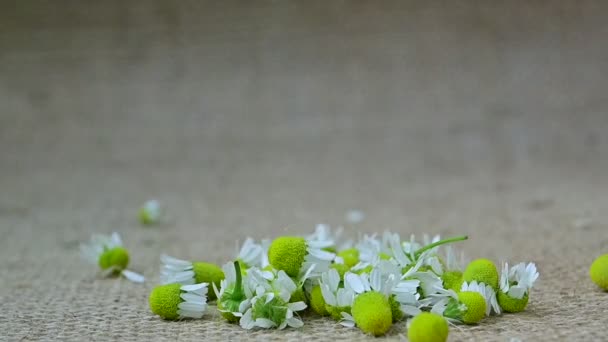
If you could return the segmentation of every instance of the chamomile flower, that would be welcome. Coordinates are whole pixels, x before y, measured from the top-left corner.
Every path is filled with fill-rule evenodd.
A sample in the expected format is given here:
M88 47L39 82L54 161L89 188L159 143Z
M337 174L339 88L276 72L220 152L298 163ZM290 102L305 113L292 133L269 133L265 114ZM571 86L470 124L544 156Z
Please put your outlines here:
M161 285L154 288L151 293L149 299L149 304L152 312L165 319L172 320L187 318L201 318L207 309L207 301L208 283L200 283L202 284L185 285L175 284Z
M490 260L481 258L474 260L468 264L463 274L463 280L467 282L475 281L484 283L491 286L494 290L498 290L499 281L499 277L497 269L494 263Z
M353 303L351 311L355 324L364 332L376 336L380 336L385 334L389 330L392 325L393 319L391 306L387 297L382 293L374 291L370 291L357 295Z
M592 281L603 290L608 290L608 253L598 257L592 264L589 271L589 275Z
M159 223L162 215L162 209L159 201L155 200L150 200L146 202L140 209L138 214L140 222L144 225L151 225Z
M92 264L97 264L101 269L105 276L120 274L132 282L142 283L146 280L142 275L126 269L129 262L129 253L123 246L122 241L118 233L114 232L110 236L102 235L92 235L90 242L81 244L80 249L82 257Z
M217 306L223 317L228 321L232 323L238 322L240 318L250 306L253 295L252 286L246 286L251 282L243 281L243 272L241 272L240 263L237 261L224 264L222 268L225 278L221 280L219 291L215 283L211 284L218 299Z
M479 292L484 298L486 302L486 316L489 316L492 312L496 314L500 314L501 312L500 306L498 304L496 293L492 287L483 283L478 283L477 281L473 281L469 283L465 282L464 281L460 290L461 291Z
M331 245L329 241L316 241L312 242L300 237L291 237L284 236L275 239L271 244L268 251L268 256L270 264L276 269L285 271L290 277L295 277L306 272L313 265L315 265L314 272L310 276L316 278L323 272L327 271L335 257L335 254L321 249Z
M362 331L376 336L383 335L389 329L393 322L404 316L398 303L394 298L391 292L400 281L400 272L394 273L384 272L378 268L374 268L371 274L364 273L359 275L354 273L345 273L344 282L345 289L353 291L355 295L351 307L351 316L343 315L345 322L351 326L353 321ZM395 312L399 317L394 317ZM349 319L352 317L352 323Z
M238 253L237 259L242 265L246 269L253 267L258 267L262 268L263 260L263 256L265 253L265 249L261 244L257 244L253 238L247 238L241 247Z
M322 297L325 303L325 309L334 319L339 321L343 318L342 313L350 314L350 310L354 297L354 291L340 286L341 281L339 273L334 269L330 269L329 271L322 273L319 282ZM352 326L348 321L346 326Z
M470 324L475 324L482 320L485 316L486 308L486 300L479 292L462 291L458 293L452 290L437 288L437 293L431 296L433 297L440 298L432 307L431 312L444 316L450 322Z
M448 324L445 318L439 315L432 313L425 313L418 314L415 318L408 322L408 338L410 342L445 342L448 336L449 330Z
M222 279L224 279L224 274L221 268L214 264L203 262L193 262L179 259L163 254L160 256L161 264L161 271L160 280L161 284L165 284L178 283L184 285L199 283L207 283L219 286ZM209 292L209 300L214 300L216 297L214 292Z
M276 276L271 279L258 270L254 269L248 275L251 281L250 287L255 288L255 295L251 300L251 305L245 312L240 320L241 327L248 329L252 329L256 327L263 328L274 328L283 329L287 326L299 328L304 323L298 318L294 316L294 312L304 310L307 306L303 301L290 302L291 296L297 286L289 276L282 270L277 272Z
M252 307L246 311L240 320L240 325L245 329L262 328L266 329L271 328L283 329L288 326L298 328L303 326L302 320L294 316L294 312L305 310L307 305L303 302L290 303L285 301L280 297L272 296L268 293L254 297L252 301Z
M539 274L534 263L520 263L514 266L509 269L508 263L505 263L501 272L500 285L500 289L498 293L498 302L503 310L507 312L519 312L524 310L527 305L529 296L529 292L538 278Z

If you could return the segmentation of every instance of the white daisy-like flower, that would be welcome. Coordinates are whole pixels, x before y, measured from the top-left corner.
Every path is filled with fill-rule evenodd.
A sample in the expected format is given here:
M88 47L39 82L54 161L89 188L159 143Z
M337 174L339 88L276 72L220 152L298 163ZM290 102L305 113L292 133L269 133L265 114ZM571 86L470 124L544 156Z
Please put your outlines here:
M161 218L162 214L162 209L159 200L150 200L146 202L140 209L139 214L139 218L142 223L147 225L151 224L155 224L159 222Z
M104 235L93 235L88 243L84 243L80 245L80 251L83 258L90 263L97 265L102 269L104 276L119 273L127 279L136 283L143 283L145 280L144 276L135 272L126 269L129 261L129 256L128 252L123 246L122 241L118 233L114 232L110 236Z
M195 284L195 275L193 263L190 261L178 259L162 253L160 257L161 262L160 279L160 283L163 284L177 283L185 285Z
M400 273L383 272L379 267L373 269L370 274L364 273L359 275L354 273L348 272L344 274L344 285L345 289L353 293L352 301L349 307L353 305L355 297L363 293L373 291L383 294L389 300L393 295L395 299L400 305L400 310L407 315L415 315L421 311L417 308L417 302L419 295L415 294L417 287L417 280L400 280ZM342 313L344 326L350 326L354 323L349 315Z
M250 270L247 276L248 287L254 292L254 295L260 296L266 293L270 293L270 296L278 296L284 301L289 301L293 293L299 288L301 288L312 272L315 266L313 266L295 281L282 270L275 272L267 271L263 271L256 268Z
M220 287L219 291L214 282L212 285L218 299L218 310L222 312L229 312L235 317L241 317L250 307L252 299L255 293L255 287L254 283L251 279L251 271L243 278L239 262L228 262L221 267L225 277L220 283Z
M257 244L254 239L249 237L245 241L241 247L239 251L237 256L237 260L241 261L245 268L258 267L262 268L263 260L263 256L265 253L265 249L261 244Z
M199 283L201 284L184 285L179 288L182 292L181 297L182 301L178 306L178 313L181 318L201 318L207 309L207 303L208 283Z
M420 305L420 308L433 307L437 305L441 306L440 302L444 302L444 299L454 298L455 299L459 299L455 291L451 289L445 289L440 278L438 282L435 278L434 280L427 284L427 291L424 298L419 301Z
M458 318L459 314L466 311L467 309L466 305L459 302L458 296L456 292L450 289L447 290L440 286L439 286L433 294L428 297L421 300L422 304L421 307L431 307L430 312L443 316L450 324L461 323L461 319Z
M279 297L275 297L268 293L252 298L252 305L240 319L240 326L245 329L262 328L266 329L271 328L283 329L288 326L298 328L303 326L302 320L294 316L295 312L304 310L307 306L303 301L292 303L282 301Z
M500 314L501 310L497 300L496 293L492 287L482 282L472 281L471 283L463 282L461 289L461 292L467 291L472 292L476 292L482 295L486 302L486 316L489 316L492 312L496 314Z
M289 303L292 293L296 290L297 286L295 282L283 271L278 271L275 276L272 272L266 273L257 269L252 269L247 278L248 283L247 288L254 289L255 294L250 302L250 306L241 317L240 322L241 328L250 329L257 327L262 328L275 328L282 329L287 326L294 327L300 327L304 324L300 319L294 316L294 312L300 311L306 309L306 304L302 302Z
M539 276L539 274L534 263L520 263L514 266L509 269L508 263L505 263L502 269L500 283L500 289L503 293L507 293L511 297L517 299L522 299L529 291L533 286Z

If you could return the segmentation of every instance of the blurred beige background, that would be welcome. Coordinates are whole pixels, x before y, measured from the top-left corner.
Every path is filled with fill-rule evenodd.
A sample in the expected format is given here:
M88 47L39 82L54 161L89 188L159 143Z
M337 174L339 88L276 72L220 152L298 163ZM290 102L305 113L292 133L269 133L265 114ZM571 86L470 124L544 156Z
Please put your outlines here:
M603 1L351 1L15 1L0 1L0 293L0 340L217 340L268 339L316 340L367 339L363 334L311 316L302 330L245 332L213 316L203 321L171 323L159 320L147 311L147 294L157 280L159 252L222 263L235 256L235 240L309 233L316 223L345 224L350 236L389 229L403 233L470 234L470 241L460 245L471 258L483 256L499 261L536 261L542 276L526 313L491 318L478 326L452 330L451 340L604 340L608 316L608 294L597 291L586 275L593 257L608 252L608 134L608 46L608 3ZM132 267L149 277L146 286L96 278L95 271L80 260L77 246L92 233L119 231L132 254ZM158 198L169 208L173 221L160 227L141 229L135 218L136 209L148 198ZM358 225L346 224L344 214L353 208L363 211L367 218ZM388 338L398 340L405 329L405 322L395 325Z

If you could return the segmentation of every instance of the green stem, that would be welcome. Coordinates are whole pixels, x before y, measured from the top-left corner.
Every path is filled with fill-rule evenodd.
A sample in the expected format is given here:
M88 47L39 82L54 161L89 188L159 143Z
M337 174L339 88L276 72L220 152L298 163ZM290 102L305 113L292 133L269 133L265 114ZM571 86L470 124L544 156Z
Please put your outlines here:
M234 263L236 274L236 279L235 288L233 293L234 297L239 298L243 296L242 276L241 271L240 264L238 261L234 261Z
M429 250L438 246L454 242L463 241L468 239L468 236L464 235L465 236L459 236L442 240L433 243L423 247L415 252L415 255L417 259L422 253L423 253Z

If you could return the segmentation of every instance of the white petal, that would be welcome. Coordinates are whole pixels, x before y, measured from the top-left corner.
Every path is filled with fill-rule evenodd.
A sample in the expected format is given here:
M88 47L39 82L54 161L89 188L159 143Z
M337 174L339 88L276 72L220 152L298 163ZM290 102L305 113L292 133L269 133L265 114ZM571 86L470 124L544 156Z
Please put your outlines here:
M381 292L382 288L382 276L379 270L377 269L373 269L370 275L370 285L373 290L379 292Z
M331 290L335 292L338 287L340 282L340 276L336 269L331 269L326 273L327 275L328 285Z
M294 282L285 272L281 270L281 271L278 272L277 277L277 281L281 288L287 290L287 292L292 293L297 289L297 285Z
M404 312L405 315L412 316L416 316L422 312L420 309L414 306L410 305L403 305L400 307L402 312Z
M190 261L178 259L170 256L166 254L161 254L160 259L163 264L179 266L186 267L192 266L192 264Z
M362 293L366 290L365 289L364 285L361 279L358 275L348 272L347 272L344 277L345 283L345 287L349 289L351 289L356 293Z
M129 270L123 270L121 273L125 278L135 283L142 283L145 281L145 277L142 275Z
M206 308L206 304L204 303L183 302L182 302L178 304L178 308L182 310L191 311L204 311Z
M206 303L206 297L199 295L191 293L181 293L180 296L183 300L187 302L198 303Z
M337 306L340 307L352 306L354 298L354 293L353 291L348 289L340 288L338 290L336 295L337 299Z
M316 264L314 264L312 265L306 269L306 272L300 277L299 282L299 283L303 283L308 279L315 268L316 266Z
M245 329L252 329L255 325L254 321L252 319L252 310L250 307L240 319L239 322L241 327Z
M335 258L335 254L330 252L319 249L313 248L308 248L308 253L316 258L321 259L319 260L331 261Z
M255 320L255 326L262 328L271 328L276 326L276 324L272 321L268 319L263 318L259 318Z
M204 314L204 309L203 311L199 311L183 310L179 309L181 310L178 310L178 314L180 317L187 318L193 318L198 319L202 318Z
M295 328L299 328L303 326L303 322L299 319L295 317L291 317L291 318L286 319L287 324L291 327Z
M353 316L345 312L341 312L342 319L340 322L340 324L344 326L349 328L353 328L355 325L354 319Z
M320 285L321 289L323 298L326 303L327 304L331 306L337 306L337 302L336 298L333 293L329 288L330 287L326 284L322 284Z
M509 297L510 297L517 299L522 299L524 296L526 292L526 289L518 286L514 286L510 288L508 292Z
M300 311L306 309L307 305L304 302L300 301L299 302L289 303L288 306L289 309L295 312Z
M398 234L393 234L389 240L390 246L394 256L398 263L402 266L409 264L409 259L405 254L401 245Z
M184 285L179 288L184 291L193 292L198 292L198 291L203 289L207 289L208 285L208 283L198 283L200 284Z

